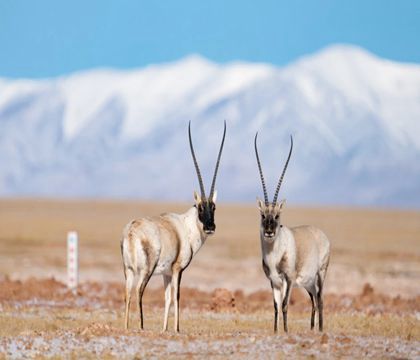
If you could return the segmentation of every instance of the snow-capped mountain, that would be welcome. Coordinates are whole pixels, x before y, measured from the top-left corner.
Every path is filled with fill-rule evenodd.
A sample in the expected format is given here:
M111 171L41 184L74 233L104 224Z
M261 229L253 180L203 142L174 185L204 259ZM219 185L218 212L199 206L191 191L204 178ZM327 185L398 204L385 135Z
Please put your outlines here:
M402 64L378 58L360 48L345 46L333 46L281 68L263 64L237 63L219 65L194 55L174 63L150 66L139 70L125 71L99 69L47 80L22 80L0 79L0 196L77 196L185 200L192 200L192 190L198 186L188 144L188 121L191 120L194 145L207 189L210 185L225 118L227 122L227 135L217 183L220 201L254 201L262 192L253 147L254 132L259 131L259 151L271 198L289 149L290 133L294 138L294 150L280 195L287 198L289 203L375 205L420 207L420 65Z

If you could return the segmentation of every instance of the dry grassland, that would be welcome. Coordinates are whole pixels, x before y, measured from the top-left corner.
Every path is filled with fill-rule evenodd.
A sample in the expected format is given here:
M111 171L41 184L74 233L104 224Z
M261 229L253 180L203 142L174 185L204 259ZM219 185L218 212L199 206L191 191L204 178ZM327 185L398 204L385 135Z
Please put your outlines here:
M324 229L332 242L332 258L326 285L326 331L324 335L309 331L309 299L301 292L294 290L290 314L289 335L273 336L272 331L272 302L268 283L262 272L258 234L259 216L255 206L219 204L216 214L217 234L208 240L184 275L181 300L181 334L160 334L163 311L163 292L160 278L153 279L145 295L146 332L136 331L137 313L133 306L131 319L134 329L127 331L122 330L122 291L123 279L119 246L121 230L130 219L168 211L181 212L187 210L188 204L87 201L8 200L2 199L0 207L0 358L43 357L98 358L172 357L176 358L213 356L217 357L276 358L287 356L314 357L420 357L420 213L415 211L396 211L353 209L286 208L282 223L289 225L312 224ZM82 284L76 297L65 289L66 232L70 230L78 230L80 238L80 275Z
M102 280L105 276L108 280L122 281L122 274L119 242L123 226L132 218L158 214L166 211L183 212L189 208L187 204L88 201L4 200L0 200L0 273L21 279L29 276L52 277L65 281L65 267L66 231L77 230L80 236L80 256L81 280ZM377 291L393 296L414 296L420 294L420 288L416 283L420 278L420 212L353 209L340 209L296 208L286 208L282 221L288 226L304 224L313 224L324 230L330 239L332 246L332 256L326 291L337 293L359 293L365 282L370 282ZM231 290L242 289L247 292L266 288L266 280L261 269L259 241L259 216L255 206L219 204L216 214L217 232L208 240L185 273L183 280L184 285L209 290L219 287L225 287ZM160 280L151 286L162 286Z

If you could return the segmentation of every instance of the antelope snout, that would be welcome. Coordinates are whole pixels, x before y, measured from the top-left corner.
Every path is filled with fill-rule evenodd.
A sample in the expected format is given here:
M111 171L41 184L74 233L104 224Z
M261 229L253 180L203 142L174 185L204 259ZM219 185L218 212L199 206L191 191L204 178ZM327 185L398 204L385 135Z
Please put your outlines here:
M211 224L206 226L205 225L204 229L203 229L206 234L209 235L214 233L216 228L215 224Z
M267 241L271 242L274 238L275 234L273 231L265 231L264 233L264 237Z
M203 227L204 232L209 235L214 233L216 228L216 226L214 222L210 222L206 223Z

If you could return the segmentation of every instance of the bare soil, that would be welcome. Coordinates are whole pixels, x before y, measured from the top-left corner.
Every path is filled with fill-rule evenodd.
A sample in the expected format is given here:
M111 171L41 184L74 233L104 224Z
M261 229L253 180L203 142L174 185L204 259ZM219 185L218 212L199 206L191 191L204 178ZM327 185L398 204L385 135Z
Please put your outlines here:
M289 334L272 334L273 308L269 285L262 272L258 235L258 214L254 207L220 204L216 213L217 232L203 247L184 274L181 290L181 333L161 333L164 297L161 278L154 278L146 290L144 301L145 331L138 330L138 312L136 304L132 304L130 330L123 330L123 278L119 246L121 228L132 218L168 211L185 211L189 206L179 204L117 202L21 200L0 200L0 358L158 358L162 357L179 358L225 357L250 358L316 357L323 358L420 358L420 213L413 211L396 211L353 209L326 209L296 208L286 209L284 223L290 226L307 223L318 226L326 232L332 243L332 257L326 284L325 303L325 332L309 331L310 303L308 295L298 289L293 290L289 314ZM65 287L65 237L68 230L78 230L80 237L80 285L75 295Z
M29 279L22 281L4 278L0 283L0 354L8 358L35 357L98 357L120 358L147 357L181 357L226 356L272 358L280 356L353 357L406 357L415 358L420 356L420 297L409 299L398 297L392 298L376 293L370 285L366 283L360 295L325 295L326 330L323 334L309 330L309 301L301 292L294 291L291 302L290 333L275 335L272 331L272 302L270 291L259 291L246 295L241 291L231 292L225 288L208 292L187 288L182 289L181 334L176 334L171 330L165 334L160 332L163 310L163 290L148 289L145 294L145 308L146 330L138 331L138 313L135 305L131 306L131 330L123 330L123 301L121 297L124 289L120 283L106 283L91 282L82 284L75 295L65 285L53 279Z

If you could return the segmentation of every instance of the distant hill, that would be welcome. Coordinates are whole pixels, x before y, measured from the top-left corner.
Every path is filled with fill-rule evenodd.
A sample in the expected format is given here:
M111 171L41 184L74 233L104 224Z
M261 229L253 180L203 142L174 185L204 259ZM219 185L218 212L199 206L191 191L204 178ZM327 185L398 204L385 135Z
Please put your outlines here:
M0 196L14 196L115 197L172 200L192 200L192 190L198 186L189 150L187 128L191 119L194 143L206 186L209 187L223 128L223 119L227 120L227 137L217 183L220 201L254 201L262 192L253 147L254 132L259 131L259 150L271 198L289 149L289 135L293 134L295 143L293 155L279 197L286 197L290 203L420 207L420 66L393 62L378 58L358 47L336 45L301 59L285 67L279 68L264 64L236 63L218 65L198 56L191 56L177 62L129 71L98 69L47 80L20 80L0 79Z

